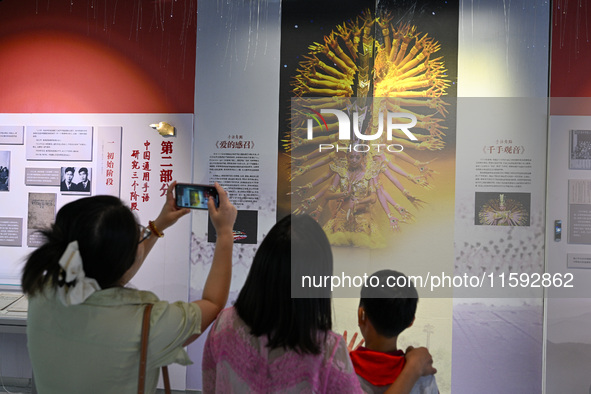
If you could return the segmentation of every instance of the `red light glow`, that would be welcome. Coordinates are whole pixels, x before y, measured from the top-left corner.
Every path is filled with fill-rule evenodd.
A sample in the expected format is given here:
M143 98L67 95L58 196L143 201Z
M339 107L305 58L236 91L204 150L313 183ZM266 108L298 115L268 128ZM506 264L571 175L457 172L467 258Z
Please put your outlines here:
M0 44L0 52L3 58L2 73L0 73L0 107L4 113L18 112L57 113L118 113L175 112L160 96L157 82L124 55L87 37L57 32L33 31L4 37Z

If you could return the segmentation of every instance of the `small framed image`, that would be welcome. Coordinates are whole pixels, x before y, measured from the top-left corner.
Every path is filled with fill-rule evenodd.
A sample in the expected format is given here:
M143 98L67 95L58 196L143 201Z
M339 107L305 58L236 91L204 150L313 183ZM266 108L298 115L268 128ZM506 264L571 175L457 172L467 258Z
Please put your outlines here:
M475 225L492 226L530 226L530 221L531 193L502 192L475 192Z
M56 212L56 203L57 197L55 193L29 193L28 198L27 231L27 246L32 247L37 247L42 245L44 241L44 235L39 231L49 228L54 221Z
M10 172L10 151L0 151L0 192L5 191L9 191L10 187L9 188Z
M567 244L581 244L590 245L591 243L591 213L591 196L589 192L591 185L591 180L587 179L568 179L568 218L567 223Z
M257 235L258 231L258 211L252 210L238 210L236 219L234 224L233 231L234 243L253 244L257 244L258 239ZM216 232L210 219L208 221L208 242L215 242L217 237Z
M591 169L591 130L570 130L570 141L569 146L570 150L569 155L569 169Z
M77 167L70 166L61 168L61 173L60 192L63 194L91 194L91 173L92 169L87 167Z

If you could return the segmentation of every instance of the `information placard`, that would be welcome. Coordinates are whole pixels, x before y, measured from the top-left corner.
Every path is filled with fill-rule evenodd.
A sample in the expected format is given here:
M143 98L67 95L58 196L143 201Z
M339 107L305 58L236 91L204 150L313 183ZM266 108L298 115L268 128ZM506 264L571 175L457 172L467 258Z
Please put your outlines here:
M0 246L15 246L19 247L22 246L22 226L23 218L0 218Z
M591 181L583 179L575 180L572 179L568 181L568 213L569 217L568 224L568 244L591 244Z
M71 161L92 161L92 135L93 131L92 127L80 126L66 126L62 127L48 126L26 126L26 133L27 140L26 149L26 160L48 160Z
M30 186L59 186L60 182L60 176L61 176L59 168L25 168L25 185Z
M24 126L0 126L0 144L15 145L22 145L24 142Z

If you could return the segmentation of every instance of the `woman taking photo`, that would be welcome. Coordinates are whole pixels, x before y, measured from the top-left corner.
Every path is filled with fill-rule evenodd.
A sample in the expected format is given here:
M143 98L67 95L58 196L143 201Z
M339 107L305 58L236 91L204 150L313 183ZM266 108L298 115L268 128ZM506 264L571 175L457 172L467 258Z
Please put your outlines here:
M51 228L43 232L46 242L29 256L22 275L22 286L29 299L28 322L27 326L28 346L37 388L40 393L137 393L143 311L147 304L154 304L151 312L145 384L146 392L155 393L160 367L173 363L184 365L191 363L183 347L197 338L209 325L225 305L230 285L233 236L232 229L237 210L229 201L226 192L216 183L220 202L217 208L211 198L208 203L209 215L217 232L217 240L211 269L205 284L202 299L188 303L160 301L154 293L124 287L139 269L150 250L167 229L190 210L175 207L173 192L175 181L168 188L164 205L158 217L146 227L139 224L131 211L118 198L110 196L97 196L80 199L65 205L59 211Z

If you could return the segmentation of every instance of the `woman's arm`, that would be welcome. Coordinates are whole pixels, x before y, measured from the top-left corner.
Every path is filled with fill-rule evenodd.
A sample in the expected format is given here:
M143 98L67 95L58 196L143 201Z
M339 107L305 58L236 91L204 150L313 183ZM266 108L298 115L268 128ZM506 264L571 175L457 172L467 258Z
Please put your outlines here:
M208 201L208 206L210 218L216 230L217 237L213 260L211 268L205 283L202 298L203 299L192 301L198 305L201 310L201 333L213 322L221 310L225 307L229 292L231 278L232 268L233 227L237 212L236 208L230 202L226 191L216 182L215 186L218 191L219 197L219 207L215 207L215 204L212 198ZM196 339L199 335L194 335L185 342L185 346Z
M166 229L176 223L179 218L189 213L191 209L185 208L178 208L175 203L175 199L173 193L176 183L174 180L169 186L166 195L166 199L162 209L157 218L153 221L153 225L150 229L152 233L150 237L149 237L139 244L135 263L130 268L123 276L120 281L120 285L124 285L130 281L138 271L151 250L160 236L157 234L163 234Z
M173 181L169 186L166 193L166 200L162 209L158 217L153 222L155 230L163 234L166 229L176 223L179 218L189 213L191 209L187 208L179 208L176 206L175 199L173 192L177 182ZM150 237L139 245L144 245L144 257L148 255L154 245L159 238L158 234L154 233L154 229L151 229L153 233Z
M438 371L432 366L433 362L432 358L427 348L423 347L418 348L408 347L406 353L406 362L402 371L393 384L389 387L385 393L392 394L406 394L410 393L417 380L422 376L435 374Z

